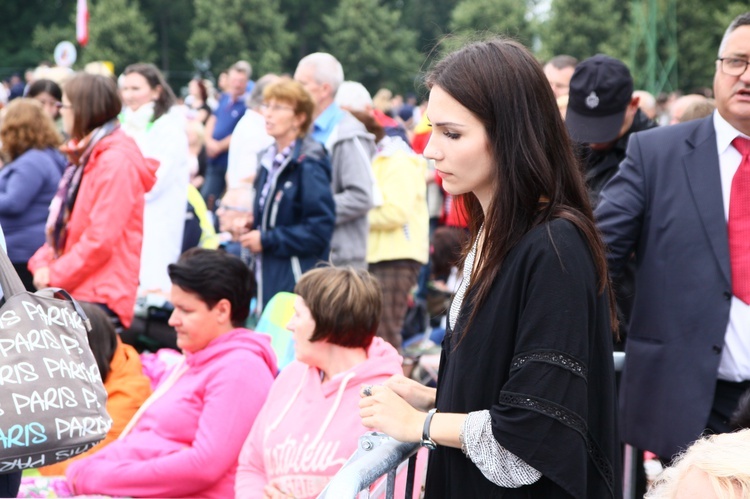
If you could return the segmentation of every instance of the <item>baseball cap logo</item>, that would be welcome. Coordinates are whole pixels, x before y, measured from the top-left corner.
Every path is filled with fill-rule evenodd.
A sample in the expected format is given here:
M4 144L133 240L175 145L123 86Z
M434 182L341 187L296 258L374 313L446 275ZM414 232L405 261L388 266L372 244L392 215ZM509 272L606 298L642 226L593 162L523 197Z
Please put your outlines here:
M585 101L586 106L591 109L595 109L599 104L600 101L599 98L593 90L587 97Z

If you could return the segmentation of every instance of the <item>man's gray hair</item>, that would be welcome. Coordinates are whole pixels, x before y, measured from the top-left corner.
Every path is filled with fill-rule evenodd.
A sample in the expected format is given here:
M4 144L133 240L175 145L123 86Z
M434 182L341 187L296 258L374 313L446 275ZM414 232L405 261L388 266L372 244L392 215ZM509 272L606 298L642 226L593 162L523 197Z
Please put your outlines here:
M721 57L726 44L726 41L728 37L733 31L742 26L750 25L750 12L746 12L736 17L733 21L732 21L727 29L724 34L721 41L718 52L718 56Z
M572 56L563 54L552 57L545 65L550 65L557 69L564 69L570 67L574 68L578 65L578 60Z
M319 84L328 84L331 86L334 96L344 80L344 73L343 68L339 61L329 53L317 52L304 57L299 61L298 68L309 66L314 67L314 75L315 81Z
M247 100L246 106L255 110L257 110L263 102L263 93L266 87L271 83L277 81L280 77L272 72L261 77L255 84Z
M240 60L235 63L230 67L230 71L234 71L242 73L246 75L249 80L252 76L252 68L249 62L244 60Z

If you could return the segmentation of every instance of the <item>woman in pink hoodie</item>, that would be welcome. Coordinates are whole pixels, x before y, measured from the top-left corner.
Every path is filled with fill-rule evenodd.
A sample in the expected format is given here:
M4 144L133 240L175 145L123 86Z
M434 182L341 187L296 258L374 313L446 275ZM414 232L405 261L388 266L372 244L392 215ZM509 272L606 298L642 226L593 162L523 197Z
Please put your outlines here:
M185 253L176 264L169 265L169 275L173 285L170 299L175 307L169 322L177 331L177 344L185 354L185 362L177 366L136 415L118 440L90 457L71 464L67 472L68 481L75 494L100 494L136 497L195 497L224 499L232 496L239 452L266 398L277 370L276 362L268 337L240 328L248 316L250 301L250 271L239 259L221 252L196 248Z
M379 321L382 299L377 281L368 273L350 268L318 268L305 273L295 287L294 315L288 326L294 335L296 360L284 369L275 382L240 455L235 491L236 498L290 497L301 498L316 497L356 449L359 437L367 431L358 417L359 390L363 384L377 384L402 371L401 358L392 346L375 335Z

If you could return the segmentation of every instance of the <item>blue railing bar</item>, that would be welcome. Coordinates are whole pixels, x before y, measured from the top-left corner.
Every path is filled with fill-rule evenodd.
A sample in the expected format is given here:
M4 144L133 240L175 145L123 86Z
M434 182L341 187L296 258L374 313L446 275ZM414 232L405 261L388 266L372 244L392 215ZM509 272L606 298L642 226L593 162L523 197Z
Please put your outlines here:
M387 478L386 499L395 499L395 490L396 472L396 468L392 468L388 473Z
M413 497L414 481L416 469L416 464L417 456L413 454L413 456L409 458L407 473L407 478L405 490L405 499L410 499Z
M369 487L379 478L393 470L394 475L398 465L416 454L420 447L418 443L402 443L380 433L371 432L360 437L358 450L332 479L317 499L348 499L357 497L358 493Z

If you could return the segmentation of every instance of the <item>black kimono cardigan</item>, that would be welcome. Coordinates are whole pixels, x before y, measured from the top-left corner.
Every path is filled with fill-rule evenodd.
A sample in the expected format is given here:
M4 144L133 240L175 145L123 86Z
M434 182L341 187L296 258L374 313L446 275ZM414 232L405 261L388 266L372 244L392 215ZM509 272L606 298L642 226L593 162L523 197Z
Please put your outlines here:
M465 299L453 332L449 329L444 340L438 380L436 406L440 412L457 413L490 410L493 434L500 444L543 475L535 484L514 489L502 488L490 482L460 449L439 446L430 456L426 486L426 498L575 498L605 499L622 497L619 443L616 420L616 395L608 296L597 292L597 276L590 251L582 235L571 222L559 219L535 227L510 251L487 297L466 334L461 338L469 313L470 293Z

